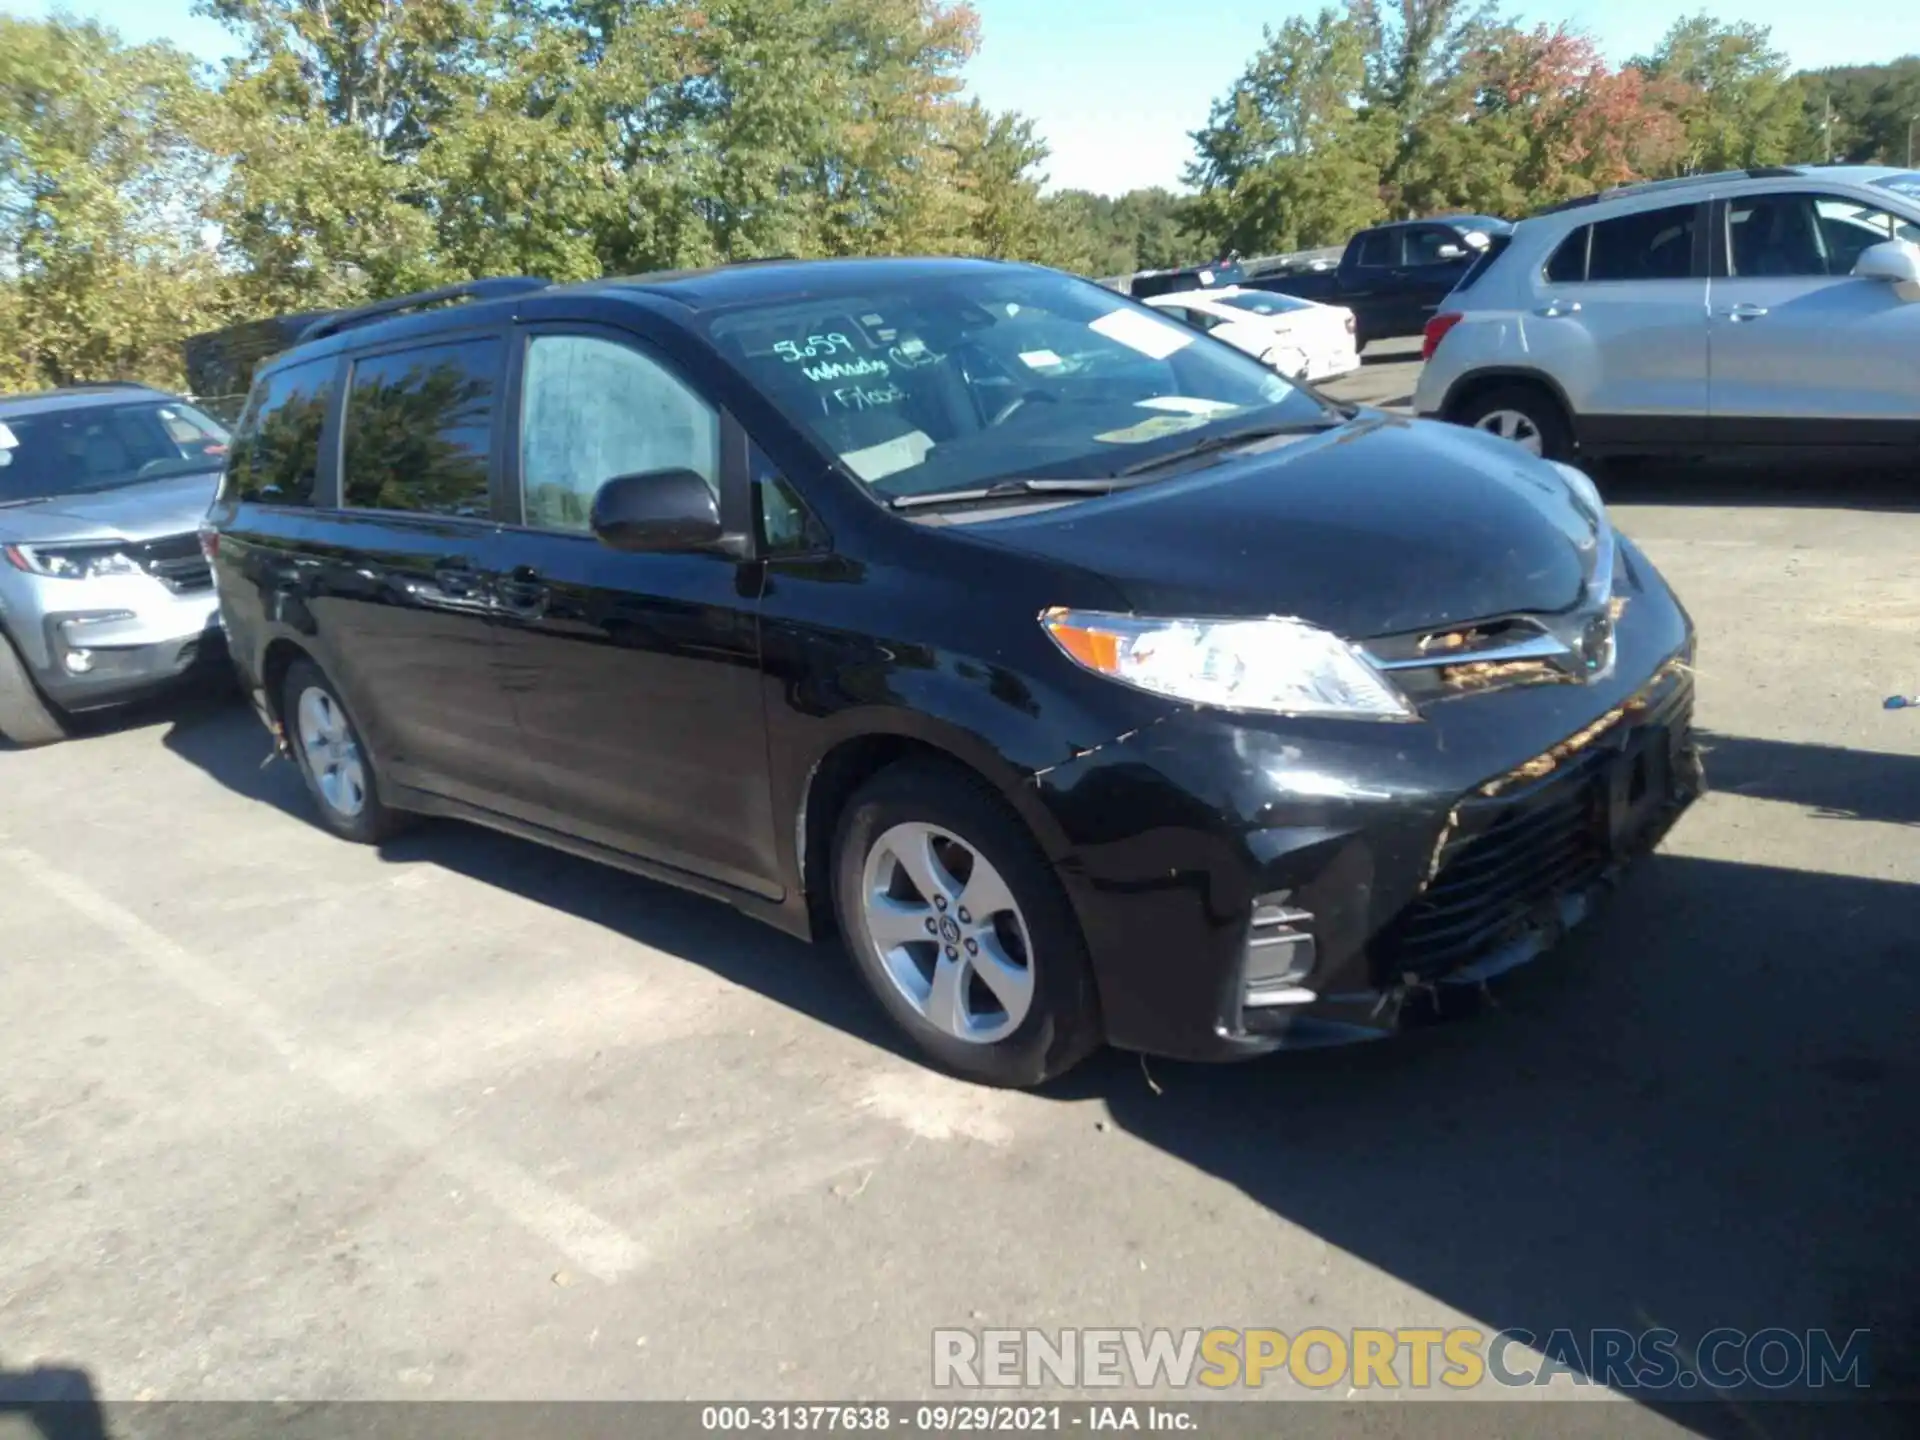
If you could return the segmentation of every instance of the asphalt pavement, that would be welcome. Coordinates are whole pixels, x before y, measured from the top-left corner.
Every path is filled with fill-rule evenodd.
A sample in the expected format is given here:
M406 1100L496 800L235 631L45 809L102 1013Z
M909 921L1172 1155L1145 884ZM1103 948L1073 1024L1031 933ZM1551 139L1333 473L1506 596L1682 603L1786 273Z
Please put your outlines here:
M1209 1069L1107 1054L1043 1094L998 1093L943 1079L899 1052L847 964L693 897L461 824L431 824L377 851L338 843L312 825L298 779L230 696L186 697L102 724L63 746L0 757L0 1370L61 1367L110 1398L901 1398L929 1393L935 1327L1233 1326L1619 1328L1872 1329L1877 1387L1920 1387L1920 1248L1915 1245L1920 715L1881 710L1883 695L1920 690L1920 517L1901 483L1667 472L1615 489L1616 517L1680 588L1702 630L1697 680L1712 792L1564 950L1501 984L1487 1014L1391 1043ZM1710 1403L1654 1408L1623 1399L1599 1433L1847 1434L1855 1423ZM1369 1434L1427 1434L1430 1413L1370 1406ZM1389 360L1347 383L1410 394L1412 365ZM1590 1410L1566 1405L1508 1433L1574 1433ZM1578 1400L1607 1393L1561 1376L1551 1393Z

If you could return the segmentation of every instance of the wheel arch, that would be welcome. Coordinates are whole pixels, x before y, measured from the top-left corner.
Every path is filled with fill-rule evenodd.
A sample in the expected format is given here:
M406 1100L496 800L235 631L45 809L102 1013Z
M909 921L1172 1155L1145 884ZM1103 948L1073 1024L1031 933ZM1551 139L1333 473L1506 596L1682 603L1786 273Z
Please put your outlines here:
M1556 405L1577 445L1580 438L1578 416L1563 387L1551 376L1540 370L1516 366L1496 366L1476 369L1456 378L1446 392L1438 412L1440 419L1455 423L1473 401L1497 389L1525 386L1540 390Z
M857 727L834 737L821 751L800 783L796 809L791 818L795 869L811 932L820 937L835 931L831 880L832 842L848 800L869 778L895 763L917 759L958 769L971 775L1013 812L1051 863L1058 863L1069 848L1065 835L1025 776L1002 758L980 737L922 714L889 712L863 715Z

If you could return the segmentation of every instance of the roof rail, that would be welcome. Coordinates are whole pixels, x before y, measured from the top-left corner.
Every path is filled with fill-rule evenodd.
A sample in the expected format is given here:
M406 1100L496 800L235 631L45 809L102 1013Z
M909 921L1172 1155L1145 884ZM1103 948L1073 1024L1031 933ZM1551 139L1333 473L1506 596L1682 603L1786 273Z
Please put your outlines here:
M1686 189L1699 185L1741 179L1802 178L1806 173L1806 166L1760 166L1736 170L1702 173L1651 181L1641 181L1570 199L1533 211L1532 216L1549 215L1583 207L1618 198Z
M132 389L151 391L158 393L167 393L150 384L136 380L80 382L58 387L60 391L73 392L111 391L115 390Z
M348 329L384 318L449 302L495 300L548 288L551 281L532 277L493 277L459 283L393 298L326 315L300 332L293 343L299 344L327 337Z

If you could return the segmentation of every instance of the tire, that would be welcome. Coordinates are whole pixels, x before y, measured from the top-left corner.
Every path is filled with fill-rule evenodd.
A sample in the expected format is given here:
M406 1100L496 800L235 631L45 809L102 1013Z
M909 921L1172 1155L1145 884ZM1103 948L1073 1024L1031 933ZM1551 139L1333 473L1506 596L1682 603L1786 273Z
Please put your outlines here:
M837 826L832 865L836 913L843 940L867 984L894 1023L939 1067L968 1080L1024 1089L1061 1075L1099 1046L1098 1004L1083 936L1055 872L1024 825L984 782L955 766L907 760L879 772L850 797ZM934 880L915 883L896 852L906 852ZM973 916L964 901L984 893L993 909ZM885 907L896 907L891 930L876 937L873 921L889 919ZM921 886L946 892L926 896Z
M1534 385L1509 385L1495 388L1473 398L1456 413L1456 423L1502 436L1547 459L1565 461L1572 457L1573 438L1570 426L1557 401L1546 390Z
M0 633L0 735L20 747L37 747L57 742L67 737L68 731L62 715L40 694L23 662L9 639Z
M291 749L323 826L342 838L361 844L378 844L402 828L404 817L381 802L374 764L344 703L319 667L304 658L291 664L283 681L281 713ZM330 717L325 723L313 723L322 715Z

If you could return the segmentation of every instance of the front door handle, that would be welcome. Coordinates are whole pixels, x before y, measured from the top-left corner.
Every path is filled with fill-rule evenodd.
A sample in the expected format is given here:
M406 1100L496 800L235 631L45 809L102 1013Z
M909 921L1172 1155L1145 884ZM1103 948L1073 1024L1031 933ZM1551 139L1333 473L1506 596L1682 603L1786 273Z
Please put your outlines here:
M1564 301L1555 299L1550 301L1537 309L1535 313L1546 318L1558 318L1579 313L1582 308L1580 301Z
M551 588L532 567L523 565L515 568L495 584L495 594L502 609L522 618L536 618L545 613L551 598Z
M1740 322L1766 317L1770 311L1764 306L1743 303L1735 305L1720 312L1723 317L1736 322Z
M403 589L414 602L432 608L469 613L490 609L491 603L486 576L465 559L447 559L434 568L431 584L414 581L403 582Z

